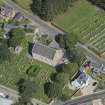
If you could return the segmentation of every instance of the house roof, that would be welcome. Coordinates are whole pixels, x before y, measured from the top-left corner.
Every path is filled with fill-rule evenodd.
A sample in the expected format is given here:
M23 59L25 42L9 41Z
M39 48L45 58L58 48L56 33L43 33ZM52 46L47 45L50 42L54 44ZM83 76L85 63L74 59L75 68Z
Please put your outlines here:
M85 85L87 81L89 77L88 78L88 74L87 76L83 71L79 71L75 77L76 81L82 86L84 83Z
M43 45L40 43L35 43L33 47L32 52L47 58L49 59L53 59L55 54L56 50L45 45Z
M49 47L58 49L59 48L61 47L59 45L55 40L54 38L51 43L50 42Z

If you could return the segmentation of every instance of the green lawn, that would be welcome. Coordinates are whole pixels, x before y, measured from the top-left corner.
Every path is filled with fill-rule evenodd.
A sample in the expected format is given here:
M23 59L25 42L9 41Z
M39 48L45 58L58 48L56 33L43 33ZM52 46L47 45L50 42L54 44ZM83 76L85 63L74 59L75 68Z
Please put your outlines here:
M4 4L3 3L3 2L4 1L0 0L0 5Z
M30 5L32 4L32 0L12 0L14 1L20 6L25 9L28 10L30 10Z
M26 39L25 38L22 44L23 46L23 51L18 55L19 54L15 55L17 54L12 55L11 61L10 62L6 62L2 64L0 64L0 84L4 85L11 88L16 89L16 83L17 83L19 79L23 78L27 78L26 71L31 65L38 65L40 68L39 72L38 72L36 77L32 79L35 81L36 85L35 85L37 88L35 95L34 95L36 99L38 99L45 102L49 102L50 100L50 98L49 98L44 94L44 90L43 86L45 82L49 81L50 77L50 74L55 72L55 68L44 63L40 62L36 60L31 60L27 57L28 41L30 41L32 38L32 36L27 36ZM69 97L71 96L69 95L73 93L73 91L68 89L67 87L64 92L64 90L63 89L63 94L67 94L65 95Z
M102 53L105 51L105 47L104 49L105 43L105 20L104 22L105 18L105 12L102 10L94 6L86 0L78 0L78 1L74 3L72 7L65 13L61 15L57 16L57 18L52 22L63 29L67 32L72 33L75 35L75 34L79 36L79 40L83 42L84 43L88 44L94 48L98 51Z
M41 100L46 102L49 101L49 98L44 94L43 85L49 78L50 74L53 72L55 72L55 69L52 67L48 65L38 61L34 60L32 60L28 59L27 55L27 51L28 43L27 43L29 39L32 39L30 38L29 37L28 35L27 39L26 39L23 41L24 45L23 43L24 48L22 52L18 55L16 55L14 54L10 62L8 62L10 63L6 62L2 64L0 64L0 84L16 89L16 85L17 81L21 78L27 78L26 71L30 66L32 64L38 65L40 68L40 70L36 77L34 78L36 82L36 84L38 88L38 89L35 94L35 97Z

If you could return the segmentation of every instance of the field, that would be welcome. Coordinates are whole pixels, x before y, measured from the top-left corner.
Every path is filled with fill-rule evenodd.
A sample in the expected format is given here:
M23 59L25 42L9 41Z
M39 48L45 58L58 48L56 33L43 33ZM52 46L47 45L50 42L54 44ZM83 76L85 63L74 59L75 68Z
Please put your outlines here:
M72 7L70 8L69 9L66 13L63 14L58 16L53 22L53 23L59 27L60 27L65 30L65 31L75 35L78 35L79 39L79 41L80 41L90 46L98 52L101 53L105 52L105 12L97 7L95 6L94 6L86 0L78 0L78 1L74 3Z
M25 9L28 10L30 10L30 5L32 4L32 0L12 0L14 1L20 6Z

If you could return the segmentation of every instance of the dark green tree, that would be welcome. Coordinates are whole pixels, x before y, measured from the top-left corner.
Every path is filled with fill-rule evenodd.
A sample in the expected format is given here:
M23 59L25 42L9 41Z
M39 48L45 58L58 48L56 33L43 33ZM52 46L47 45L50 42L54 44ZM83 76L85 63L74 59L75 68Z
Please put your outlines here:
M64 87L65 85L69 80L69 74L68 74L64 72L58 72L60 73L56 73L55 78L55 82Z
M44 87L45 93L49 98L57 98L62 96L62 89L60 85L56 83L52 83L48 82L49 83L45 83Z
M25 105L21 103L21 102L17 102L11 105Z
M4 40L0 40L0 63L3 63L5 61L10 61L11 55L9 48L8 50L7 42Z
M89 1L93 4L105 10L105 0L87 0Z
M59 44L61 48L65 48L67 50L74 48L78 41L78 36L73 34L74 33L65 33L65 35L57 34L59 35L55 36L55 39Z
M21 97L20 100L21 98L20 102L23 104L27 103L31 103L31 99L34 95L36 91L35 83L29 80L30 79L26 80L23 79L19 80L19 81L17 85L19 92L19 93Z
M15 47L14 48L19 45L21 45L22 40L25 38L25 33L24 29L18 28L14 29L13 28L10 32L9 46L11 47Z
M55 16L62 13L63 12L65 12L73 1L74 0L33 0L33 2L31 6L33 12L38 15L43 19L47 21L48 20L49 21L53 20Z
M83 49L79 48L76 48L72 50L72 52L74 55L73 54L73 58L72 62L77 63L79 67L83 64L86 59L86 57L84 53Z

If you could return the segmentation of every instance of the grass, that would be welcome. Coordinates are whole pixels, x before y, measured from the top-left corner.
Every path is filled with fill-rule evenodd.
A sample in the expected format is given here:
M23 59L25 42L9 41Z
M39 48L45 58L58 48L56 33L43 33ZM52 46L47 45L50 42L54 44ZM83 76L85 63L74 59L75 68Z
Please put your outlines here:
M66 32L73 33L73 35L78 35L80 41L91 46L97 50L98 52L103 53L105 50L104 45L105 47L105 20L104 22L105 16L105 12L97 7L92 5L91 3L86 0L77 0L79 1L75 2L71 8L69 8L67 12L58 16L57 17L57 18L53 20L53 23L59 27L65 30Z
M4 4L2 0L0 0L0 5L3 5Z
M0 64L0 84L7 86L11 88L16 89L16 85L17 81L21 78L27 78L26 71L32 64L37 65L40 67L40 70L35 78L35 81L37 85L38 89L35 94L35 97L41 100L46 102L49 101L49 98L44 94L43 85L49 78L50 74L56 71L55 70L53 67L52 67L48 65L38 61L34 60L30 60L27 56L28 43L29 39L31 39L29 35L27 38L28 39L24 39L23 44L24 48L22 52L18 55L13 54L15 55L13 55L11 60L10 62L6 62L2 64Z
M31 3L32 5L32 0L12 0L14 1L20 6L25 9L28 10L30 10L31 5L30 7Z
M37 76L33 78L33 81L35 81L35 87L37 87L37 88L36 92L34 96L35 98L45 102L48 103L50 100L51 99L47 97L44 92L44 88L43 87L45 82L49 81L50 77L51 74L55 72L56 72L54 67L48 65L44 63L40 62L36 60L32 60L27 57L28 43L31 39L32 41L32 36L27 36L24 40L22 44L23 48L23 50L19 55L17 54L12 55L11 61L9 62L5 62L1 64L0 65L0 84L1 84L14 89L18 89L16 87L16 83L17 83L19 79L23 78L27 78L27 76L26 72L28 68L32 65L38 65L40 69L38 73L37 72ZM69 97L70 97L73 92L74 91L67 89L69 88L67 88L63 90L63 94L64 94Z

